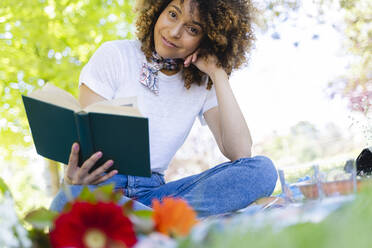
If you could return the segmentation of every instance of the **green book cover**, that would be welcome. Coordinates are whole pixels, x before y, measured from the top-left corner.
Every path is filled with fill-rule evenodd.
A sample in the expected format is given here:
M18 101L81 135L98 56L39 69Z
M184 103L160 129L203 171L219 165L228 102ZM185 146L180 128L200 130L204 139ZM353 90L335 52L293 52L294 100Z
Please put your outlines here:
M130 107L115 106L111 106L107 103L101 103L91 108L87 107L88 111L80 109L69 104L61 103L74 99L71 95L67 97L63 95L68 93L52 85L47 85L44 90L39 91L32 96L22 96L25 109L37 153L42 156L65 164L68 164L72 144L77 141L80 145L79 162L79 166L94 153L102 150L103 156L90 171L92 171L110 159L114 160L114 165L109 170L117 169L120 174L149 177L151 177L149 140L148 119L132 111Z

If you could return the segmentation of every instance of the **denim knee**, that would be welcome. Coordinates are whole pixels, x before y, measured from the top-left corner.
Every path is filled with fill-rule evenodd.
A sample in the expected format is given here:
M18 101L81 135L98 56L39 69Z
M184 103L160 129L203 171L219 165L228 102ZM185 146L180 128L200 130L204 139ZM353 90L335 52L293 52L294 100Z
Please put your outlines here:
M274 164L271 159L265 156L256 156L262 161L261 164L262 168L262 173L264 177L264 182L267 187L267 194L268 196L272 194L275 188L277 182L278 176L278 174Z
M250 170L251 168L255 167L256 177L258 180L257 184L259 184L261 189L262 189L263 196L270 196L274 190L278 177L277 171L271 159L265 156L257 156L249 158L243 158L241 162L248 166Z

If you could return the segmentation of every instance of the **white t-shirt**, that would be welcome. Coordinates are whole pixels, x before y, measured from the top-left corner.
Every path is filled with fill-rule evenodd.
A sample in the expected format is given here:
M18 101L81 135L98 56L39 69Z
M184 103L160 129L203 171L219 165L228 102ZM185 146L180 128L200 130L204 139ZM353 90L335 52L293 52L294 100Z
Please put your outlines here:
M142 66L146 59L140 48L141 44L136 40L118 40L106 42L101 45L82 69L79 80L79 85L83 83L96 93L107 99L113 99L136 96L141 114L149 119L149 130L150 152L151 170L160 173L164 173L174 155L184 142L189 133L197 116L203 126L205 123L203 116L204 112L218 105L214 87L210 90L206 90L206 84L199 86L195 84L188 90L184 87L181 72L171 76L167 76L159 71L158 75L159 81L159 95L156 95L140 83L140 73Z

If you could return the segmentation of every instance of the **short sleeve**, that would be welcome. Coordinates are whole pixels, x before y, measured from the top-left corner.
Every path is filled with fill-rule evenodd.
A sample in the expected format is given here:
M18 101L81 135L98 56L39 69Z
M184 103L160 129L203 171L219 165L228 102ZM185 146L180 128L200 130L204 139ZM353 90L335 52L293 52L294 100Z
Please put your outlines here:
M198 117L202 126L206 125L206 122L204 117L203 114L210 109L216 106L218 106L217 98L214 86L212 84L212 87L207 93L206 99L202 108L200 112L199 113Z
M117 88L118 88L121 69L122 64L119 49L116 45L109 41L102 44L91 57L88 62L83 68L80 74L79 81L79 86L83 83L96 93L107 99L112 99Z

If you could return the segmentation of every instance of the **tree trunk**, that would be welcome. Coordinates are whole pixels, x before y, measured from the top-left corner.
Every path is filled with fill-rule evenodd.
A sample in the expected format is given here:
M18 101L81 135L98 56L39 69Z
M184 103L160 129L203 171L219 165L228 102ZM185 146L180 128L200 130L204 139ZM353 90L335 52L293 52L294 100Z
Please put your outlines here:
M53 197L54 196L55 196L59 190L60 186L60 182L59 167L60 166L58 162L52 160L46 159L50 178L48 180L50 183L50 191Z

